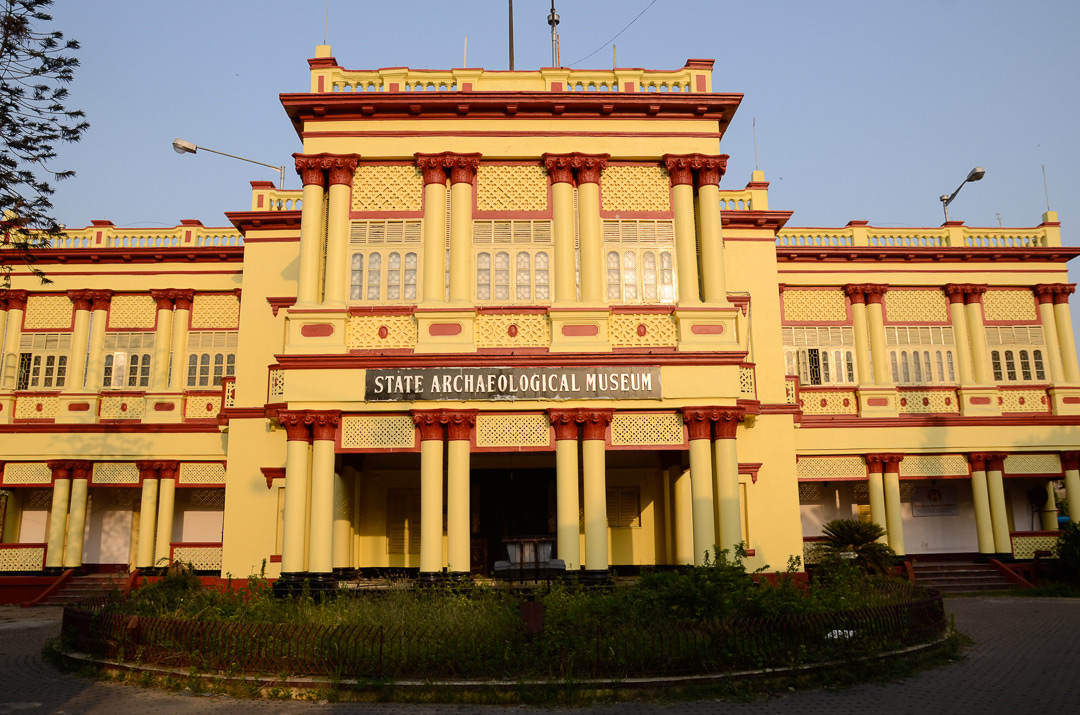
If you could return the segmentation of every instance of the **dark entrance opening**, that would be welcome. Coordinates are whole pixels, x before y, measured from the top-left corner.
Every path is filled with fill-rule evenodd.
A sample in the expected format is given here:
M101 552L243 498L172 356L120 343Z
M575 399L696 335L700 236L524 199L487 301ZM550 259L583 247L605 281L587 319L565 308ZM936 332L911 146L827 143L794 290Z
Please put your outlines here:
M554 541L556 522L556 474L554 469L485 469L471 471L471 572L490 576L495 561L507 558L504 539L519 537L533 537L549 535Z

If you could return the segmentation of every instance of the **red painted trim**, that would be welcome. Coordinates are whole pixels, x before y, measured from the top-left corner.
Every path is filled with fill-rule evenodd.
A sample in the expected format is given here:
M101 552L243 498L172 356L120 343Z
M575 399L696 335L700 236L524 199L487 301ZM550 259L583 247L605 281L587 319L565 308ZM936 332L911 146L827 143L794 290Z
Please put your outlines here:
M57 424L50 420L23 422L12 424L0 425L0 433L30 434L39 433L69 433L73 434L88 433L219 433L216 424L146 424L130 421L102 424Z
M623 353L552 353L542 356L532 354L495 357L475 354L395 354L394 367L461 367L482 366L533 367L653 365L692 365L696 366L741 365L745 360L747 352L719 351L715 352L667 352L654 355ZM371 351L365 354L347 355L275 355L276 363L269 368L296 369L387 368L386 360L380 357L389 351Z
M462 330L461 324L457 323L432 323L428 329L429 335L434 336L452 336L461 334Z
M597 325L565 325L561 328L563 336L579 336L592 337L598 335L599 329Z
M843 262L864 261L877 263L890 262L1018 262L1041 261L1064 262L1080 255L1080 248L1068 247L1057 247L1014 249L1002 249L955 247L932 247L928 248L898 247L872 247L776 246L777 259L782 261Z
M617 137L640 138L675 138L720 139L724 135L720 132L681 132L595 131L564 131L492 130L450 130L406 131L402 130L388 131L326 130L308 130L298 134L302 139L317 138L337 138L376 137L398 138L407 137L486 137L490 138L545 137ZM681 117L667 117L667 119L677 119ZM262 212L266 213L289 213L287 212ZM439 119L451 119L451 117L442 117ZM500 120L510 119L500 116Z
M303 337L328 337L334 333L334 327L330 324L309 324L301 326L300 332Z
M803 415L801 425L805 428L837 428L841 429L860 428L954 426L978 426L982 427L1009 426L1080 426L1080 416L1057 416L1038 413L1008 413L1002 416L976 417L944 414L926 415L911 415L895 418L878 418L858 417L846 415L840 416Z
M245 237L245 244L252 243L299 243L300 239L298 235L294 237Z
M701 324L691 325L691 332L694 334L699 334L718 335L724 333L724 326L721 324L717 325Z

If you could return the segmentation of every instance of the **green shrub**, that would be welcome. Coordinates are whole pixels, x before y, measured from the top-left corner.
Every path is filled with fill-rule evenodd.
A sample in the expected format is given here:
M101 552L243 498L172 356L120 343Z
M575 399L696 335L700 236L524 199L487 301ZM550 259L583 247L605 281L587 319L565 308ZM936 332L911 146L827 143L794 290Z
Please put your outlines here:
M1057 540L1055 549L1064 577L1073 580L1080 580L1080 523L1070 521L1063 529Z
M826 559L850 559L867 573L883 574L895 562L896 554L888 545L877 541L887 533L881 526L873 522L868 522L852 519L837 519L826 523L823 528L823 533L826 539L823 551Z

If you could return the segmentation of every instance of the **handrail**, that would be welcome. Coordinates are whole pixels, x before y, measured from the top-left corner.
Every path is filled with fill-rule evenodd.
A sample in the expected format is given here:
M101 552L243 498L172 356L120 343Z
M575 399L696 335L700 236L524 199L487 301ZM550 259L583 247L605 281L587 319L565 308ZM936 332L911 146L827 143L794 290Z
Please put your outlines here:
M66 570L44 591L38 596L30 601L25 602L20 605L24 608L31 607L38 605L58 591L69 581L74 577L76 569L72 568Z

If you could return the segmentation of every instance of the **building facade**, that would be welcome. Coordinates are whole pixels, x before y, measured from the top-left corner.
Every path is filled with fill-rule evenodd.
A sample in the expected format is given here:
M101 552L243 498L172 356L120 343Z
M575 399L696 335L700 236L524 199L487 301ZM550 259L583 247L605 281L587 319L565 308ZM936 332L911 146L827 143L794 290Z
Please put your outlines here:
M14 262L11 287L0 295L4 355L0 402L3 515L0 573L148 568L183 559L206 573L328 583L362 573L398 571L425 579L491 572L529 544L589 579L640 566L703 563L711 549L745 545L753 567L808 557L825 521L842 517L878 521L898 554L1030 557L1054 538L1057 486L1080 505L1080 373L1071 325L1066 263L1080 251L1062 246L1055 213L1033 228L970 228L957 221L926 229L883 229L858 221L833 229L788 228L791 211L772 210L762 172L742 188L720 188L727 160L719 145L742 95L713 92L711 61L691 60L678 71L344 70L322 45L311 60L310 91L280 97L303 145L294 162L304 189L284 191L253 181L251 209L228 213L230 228L118 229L104 220L72 232L38 259L54 282L43 287Z

